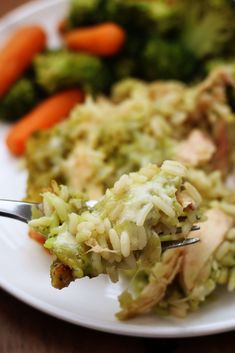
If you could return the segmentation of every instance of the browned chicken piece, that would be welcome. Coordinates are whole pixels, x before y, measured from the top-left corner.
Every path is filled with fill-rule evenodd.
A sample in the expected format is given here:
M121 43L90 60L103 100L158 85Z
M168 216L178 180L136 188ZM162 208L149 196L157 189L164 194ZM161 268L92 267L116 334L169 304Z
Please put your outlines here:
M122 320L128 319L148 312L162 300L166 292L167 288L172 282L179 271L181 266L182 260L182 249L172 249L165 252L160 263L157 263L151 274L149 283L143 290L137 298L132 300L126 305L123 308L117 315L118 318Z
M179 193L176 194L177 198L177 201L181 204L184 209L196 209L196 204L194 200L189 195L187 191L185 190L184 190Z
M205 80L198 86L199 88L199 93L201 93L213 90L218 93L217 98L219 99L224 98L224 92L221 97L219 88L217 87L224 87L228 85L228 84L234 86L235 84L233 72L233 68L229 66L224 66L220 67L217 67L219 68L213 70L206 80Z
M72 272L72 270L67 266L58 261L56 261L52 264L51 269L51 283L54 288L61 289L68 286L74 279Z
M211 160L212 157L216 150L215 146L209 137L207 137L204 133L197 129L194 129L189 135L187 139L182 141L176 148L176 156L177 160L189 166L196 167L204 164Z
M228 117L233 115L232 113L227 105L227 87L229 86L235 88L235 83L233 71L232 67L226 66L228 67L222 67L215 69L203 83L199 85L198 96L198 111L201 112L201 117L203 118L207 111L211 111L219 117L218 121L211 126L213 138L216 146L216 152L214 156L212 164L215 169L219 169L225 175L229 174L230 164L229 158L230 148L228 136L229 122L234 119ZM228 121L223 119L223 116L227 116ZM221 102L223 106L220 106Z
M224 121L220 121L217 125L215 131L216 152L213 159L213 165L215 169L219 169L225 176L229 172L230 166L230 149L231 147L229 142L228 133L229 125Z
M206 264L210 257L224 240L226 234L232 226L233 222L233 218L227 215L219 209L211 209L206 212L207 220L200 224L200 230L193 232L192 236L200 237L200 242L194 245L195 246L185 247L183 257L181 272L181 281L184 288L186 292L190 292L194 287L199 279L200 272Z
M194 92L195 105L193 106L193 110L190 111L188 117L188 121L194 124L203 126L208 129L211 125L212 129L215 123L214 119L221 120L226 116L226 120L232 114L227 103L227 86L235 87L234 77L232 68L228 67L221 67L212 71L208 78L198 85L193 88Z

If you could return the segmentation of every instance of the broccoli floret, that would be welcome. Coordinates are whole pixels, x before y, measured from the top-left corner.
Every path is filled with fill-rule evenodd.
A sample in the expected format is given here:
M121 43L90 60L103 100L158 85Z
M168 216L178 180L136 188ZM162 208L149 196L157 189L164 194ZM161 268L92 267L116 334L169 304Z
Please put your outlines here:
M34 83L30 79L26 78L22 78L14 84L7 94L3 98L0 102L0 119L8 121L14 121L20 118L30 111L37 103L39 98L37 89Z
M120 53L112 58L103 61L111 74L114 81L128 76L137 77L149 80L160 79L177 79L189 81L205 74L207 61L214 58L227 57L234 57L235 53L235 20L235 4L233 0L177 0L171 1L161 0L71 0L71 5L67 22L70 27L87 26L106 21L116 22L126 30L126 42Z
M66 20L66 25L67 29L70 29L75 28L81 26L87 26L99 23L105 20L105 14L104 10L106 5L106 1L110 1L108 0L70 0L70 7L68 16Z
M153 37L148 41L144 50L143 49L142 67L142 71L143 79L151 80L160 79L180 79L186 81L191 80L195 74L198 70L199 64L192 53L184 47L181 43L177 42L176 43L158 38Z
M134 58L122 57L124 58L120 58L113 63L113 76L115 79L115 81L118 81L125 78L130 77L135 75L136 71L136 66L137 68L136 62L132 59Z
M63 89L79 86L83 88L87 91L93 93L104 91L109 87L110 79L109 74L105 65L101 59L97 57L89 55L64 51L57 52L51 52L37 56L34 62L34 67L36 75L36 79L38 83L46 92L50 94Z
M138 31L142 35L157 28L160 32L165 32L173 28L180 26L180 22L178 19L178 6L177 2L172 5L164 0L159 1L139 0L70 0L70 7L68 16L66 20L67 29L82 26L87 26L106 21L113 21L124 27L127 31L134 32Z
M140 1L132 0L116 0L108 2L106 9L106 15L113 21L118 23L124 27L128 32L136 33L137 31L141 36L151 33L156 30L160 33L165 33L177 28L180 26L180 23L178 15L178 7L177 3L172 5L164 0L160 1L138 0Z
M110 4L107 12L109 15L111 20L117 23L125 28L129 32L142 32L142 35L145 35L147 30L149 29L150 24L149 20L149 15L147 9L145 5L142 1L138 2L126 1L114 1L111 8Z
M146 38L142 36L136 41L136 35L128 33L126 39L124 46L117 56L116 55L111 58L106 59L106 64L109 68L112 73L112 77L114 81L117 81L127 77L139 77L139 64L140 54L142 51L146 41Z
M182 17L182 39L184 43L197 57L201 59L214 57L222 55L225 52L229 51L231 47L234 47L233 42L235 38L235 5L228 0L184 0L182 3L182 13L186 15Z

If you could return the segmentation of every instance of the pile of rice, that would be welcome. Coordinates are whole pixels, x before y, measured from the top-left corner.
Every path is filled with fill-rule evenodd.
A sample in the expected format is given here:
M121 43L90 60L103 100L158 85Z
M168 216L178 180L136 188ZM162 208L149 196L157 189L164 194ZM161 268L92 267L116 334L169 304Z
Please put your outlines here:
M43 217L33 220L32 227L48 236L46 245L56 257L51 273L56 287L63 287L75 278L87 275L91 277L107 272L113 280L117 280L118 270L137 266L128 274L132 291L123 293L119 298L122 309L118 315L119 319L125 319L151 311L160 314L169 314L182 317L195 310L222 284L230 291L235 289L235 199L234 176L235 150L234 145L235 121L234 106L228 93L235 90L235 74L230 66L216 69L202 82L190 87L178 82L159 82L148 84L134 80L126 80L115 86L109 99L102 97L95 99L88 97L85 103L76 107L68 119L47 131L36 133L29 143L26 160L29 173L27 198L34 201L44 199ZM201 243L185 248L169 250L161 254L159 243L170 235L174 236L179 223L185 236L198 218L194 207L200 203L208 219L200 224L200 230L188 235L200 237ZM159 167L148 166L150 162L160 167L166 181L170 174L170 189L163 184L154 191L146 194L146 186L150 182L147 170L155 170L159 174ZM89 209L83 196L76 194L72 190L84 193L86 198L100 200L94 209ZM53 180L70 188L54 186L52 193L41 193ZM188 169L187 176L174 174L176 170L182 172L185 165ZM128 194L129 187L139 190L132 194ZM150 242L154 223L154 244ZM127 192L128 196L126 202L122 196ZM126 205L127 200L131 201L132 208ZM158 210L151 219L152 210ZM107 188L111 188L115 184L113 188L105 194ZM140 189L133 185L140 183ZM60 284L61 273L64 280ZM162 163L166 160L175 160L170 162ZM136 242L137 235L141 241ZM188 195L191 201L187 204ZM125 175L134 172L138 174ZM187 207L181 207L184 202ZM151 232L146 231L150 226Z
M228 104L226 96L227 86L232 84L232 71L228 68L214 71L207 80L190 88L178 82L160 82L149 84L134 80L126 80L114 87L111 99L100 97L95 101L89 96L84 104L78 105L73 111L69 119L49 130L38 133L29 141L26 160L29 173L27 199L38 201L42 190L47 187L53 179L72 188L86 193L90 199L97 199L124 174L137 171L149 163L160 165L165 159L173 159L194 167L209 171L219 167L226 174L231 167L230 157L224 155L227 150L222 140L222 134L231 131L234 119L232 109Z

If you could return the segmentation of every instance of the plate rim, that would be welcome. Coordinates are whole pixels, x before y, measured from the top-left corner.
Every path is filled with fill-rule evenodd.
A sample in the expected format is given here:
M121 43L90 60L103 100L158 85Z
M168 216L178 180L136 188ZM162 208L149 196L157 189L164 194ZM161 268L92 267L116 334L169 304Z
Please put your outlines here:
M8 293L17 299L39 311L56 318L70 323L79 326L108 333L127 336L158 338L177 338L202 336L225 332L235 329L235 318L230 320L225 320L221 322L212 324L204 325L200 328L191 328L190 330L184 329L180 326L178 328L174 327L170 327L168 332L164 327L164 332L157 332L158 324L156 319L156 326L146 326L146 330L143 329L143 326L139 326L135 324L124 324L118 321L112 325L110 322L105 323L96 319L91 320L83 316L76 315L76 317L72 317L69 311L69 316L67 311L52 305L29 294L23 290L5 280L0 273L0 287ZM41 10L52 7L59 4L66 4L68 0L34 0L30 2L19 6L0 18L0 32L5 31L7 27L14 25L31 15L36 13Z
M126 325L118 320L116 324L113 324L109 322L106 323L96 319L93 319L93 323L88 317L88 319L84 316L78 317L79 315L72 317L71 313L43 301L33 296L4 280L0 274L0 288L4 289L8 293L25 304L48 315L77 326L112 334L136 337L157 338L183 338L204 336L231 331L235 328L235 319L231 320L227 320L223 322L223 328L221 323L217 323L204 325L199 329L195 328L188 330L184 327L184 331L182 333L182 327L176 328L170 327L168 331L160 332L154 331L158 328L156 319L156 326L146 326L146 330L143 330L143 326L139 326L134 324L127 324L131 322L130 319Z
M15 25L17 21L22 21L22 19L26 18L32 14L33 14L42 9L50 8L52 6L60 4L66 4L68 0L33 0L29 2L18 6L12 10L0 17L0 31L5 30L7 26Z

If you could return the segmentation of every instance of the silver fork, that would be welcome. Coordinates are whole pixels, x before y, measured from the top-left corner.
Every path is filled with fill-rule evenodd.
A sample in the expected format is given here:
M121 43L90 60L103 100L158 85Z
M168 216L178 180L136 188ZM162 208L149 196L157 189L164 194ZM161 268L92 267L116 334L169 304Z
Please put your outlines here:
M0 216L5 217L11 218L22 222L27 223L32 219L32 208L35 207L39 209L42 209L42 204L38 203L30 202L18 201L12 200L0 199ZM196 237L190 238L184 238L175 240L163 241L161 242L162 250L166 250L171 248L175 248L182 247L188 245L194 244L200 241L200 239ZM87 201L87 206L92 207L98 202L94 200ZM193 225L190 231L195 231L201 228L197 225ZM182 229L179 227L176 232L177 234L181 234Z

